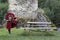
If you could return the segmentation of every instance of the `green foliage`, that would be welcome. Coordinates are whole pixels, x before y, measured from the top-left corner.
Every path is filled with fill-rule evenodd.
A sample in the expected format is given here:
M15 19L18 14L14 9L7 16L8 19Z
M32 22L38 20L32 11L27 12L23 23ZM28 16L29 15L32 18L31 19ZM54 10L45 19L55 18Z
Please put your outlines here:
M4 3L9 1L8 0L0 0L0 3Z
M60 0L39 0L39 6L38 4L39 8L41 8L45 10L45 14L57 25L55 26L60 26Z
M5 13L6 13L8 8L8 4L6 3L0 3L0 23L1 23L4 17Z
M0 3L0 10L2 10L8 6L8 4L6 3Z
M21 24L25 22L25 19L21 18L20 17L19 22Z

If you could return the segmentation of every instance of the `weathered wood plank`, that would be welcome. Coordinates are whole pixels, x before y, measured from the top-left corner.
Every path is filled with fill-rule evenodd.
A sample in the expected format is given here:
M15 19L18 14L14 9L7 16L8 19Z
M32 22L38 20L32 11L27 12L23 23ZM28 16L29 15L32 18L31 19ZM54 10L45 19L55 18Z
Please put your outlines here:
M47 27L49 25L29 25L32 26L38 26L43 27L41 26ZM51 26L50 24L49 26Z
M51 24L51 22L26 22L29 24Z
M55 27L35 27L37 28L29 27L31 28L27 27L22 28L20 29L58 29Z

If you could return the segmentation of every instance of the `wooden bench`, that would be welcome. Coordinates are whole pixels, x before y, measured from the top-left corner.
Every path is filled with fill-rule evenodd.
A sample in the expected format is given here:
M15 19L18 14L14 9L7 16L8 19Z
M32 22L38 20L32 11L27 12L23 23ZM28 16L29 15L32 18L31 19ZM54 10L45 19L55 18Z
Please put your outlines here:
M51 22L27 22L27 27L21 28L24 29L29 29L31 30L34 29L32 30L37 29L44 29L49 30L58 29L55 27L51 27Z

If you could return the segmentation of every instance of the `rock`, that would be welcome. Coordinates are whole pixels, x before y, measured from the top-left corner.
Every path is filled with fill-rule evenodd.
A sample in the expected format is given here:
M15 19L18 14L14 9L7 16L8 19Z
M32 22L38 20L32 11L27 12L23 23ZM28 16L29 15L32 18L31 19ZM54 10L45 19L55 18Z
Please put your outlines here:
M42 9L38 10L39 8L38 8L38 0L8 0L9 3L9 10L12 10L12 12L15 14L16 17L18 18L33 19L37 18L37 20L36 21L38 21L38 22L48 22L46 18L42 13L44 13L44 10L42 10ZM50 26L48 25L48 26ZM41 11L42 11L42 12ZM40 13L41 12L41 13Z
M9 10L12 10L15 14L16 17L20 17L27 18L35 18L37 14L35 11L38 9L38 0L10 0L8 1L9 3Z

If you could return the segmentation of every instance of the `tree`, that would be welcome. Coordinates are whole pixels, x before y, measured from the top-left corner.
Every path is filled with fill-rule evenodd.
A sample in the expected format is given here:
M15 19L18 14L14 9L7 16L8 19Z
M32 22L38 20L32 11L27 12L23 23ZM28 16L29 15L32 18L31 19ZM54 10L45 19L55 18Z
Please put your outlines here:
M8 8L8 4L6 3L0 3L0 23L1 23L4 17L5 13L6 13Z
M39 8L41 8L45 10L45 14L57 25L55 26L60 26L60 0L38 0L39 4L39 6L38 4Z

